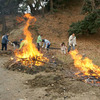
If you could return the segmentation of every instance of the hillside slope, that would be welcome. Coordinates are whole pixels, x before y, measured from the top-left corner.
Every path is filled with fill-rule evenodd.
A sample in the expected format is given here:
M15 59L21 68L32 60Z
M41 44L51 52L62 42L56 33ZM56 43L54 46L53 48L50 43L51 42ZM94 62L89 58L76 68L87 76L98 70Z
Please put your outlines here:
M0 93L1 95L0 100L5 100L5 98L11 100L15 100L13 99L20 100L100 100L100 87L93 86L89 84L85 83L74 75L77 70L79 71L78 69L74 67L73 61L69 54L63 55L61 54L60 49L51 49L47 54L46 50L42 49L43 54L49 58L52 59L53 64L48 63L42 66L37 67L38 66L33 66L33 68L37 68L37 70L32 70L32 72L37 71L37 73L30 75L25 73L21 73L21 72L21 69L17 69L20 71L20 72L16 72L15 70L18 68L22 68L18 65L9 68L13 70L13 71L7 70L8 69L3 70L4 68L4 62L5 64L11 60L9 58L12 56L10 55L6 57L5 55L0 55L1 59L0 61L3 68L0 69L1 75L1 85L0 83L1 89ZM84 19L84 15L80 15L80 11L82 4L82 2L76 2L76 0L72 0L71 1L73 1L73 4L70 2L70 4L63 10L53 14L47 14L46 13L45 18L41 18L41 16L34 16L37 18L37 22L33 25L34 24L31 24L29 30L31 31L33 39L34 44L36 44L36 40L39 33L43 35L42 38L45 38L51 41L51 47L55 47L60 48L60 43L65 42L68 48L68 32L69 26L72 22L76 22L80 20ZM82 35L77 37L77 44L76 48L79 50L80 54L85 55L85 56L90 58L96 65L100 66L100 33L99 35L100 29L97 34L85 36ZM24 38L23 32L24 24L26 23L22 23L17 26L10 32L12 34L9 36L9 40L14 41L18 41L22 38ZM8 49L13 49L12 45L8 45ZM38 69L41 67L42 71ZM10 27L10 23L8 23L9 25ZM23 70L25 66L22 69L22 70ZM77 1L81 1L79 0L77 0Z

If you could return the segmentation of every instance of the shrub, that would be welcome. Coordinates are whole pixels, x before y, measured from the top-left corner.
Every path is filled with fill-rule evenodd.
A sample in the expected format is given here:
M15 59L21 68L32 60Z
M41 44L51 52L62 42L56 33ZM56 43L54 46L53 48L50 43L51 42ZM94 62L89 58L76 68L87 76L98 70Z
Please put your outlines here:
M68 30L69 34L69 35L73 33L80 34L91 34L96 33L98 29L100 26L100 8L99 10L95 10L95 11L87 15L84 19L84 20L76 22L77 23L73 23L70 25L70 29Z

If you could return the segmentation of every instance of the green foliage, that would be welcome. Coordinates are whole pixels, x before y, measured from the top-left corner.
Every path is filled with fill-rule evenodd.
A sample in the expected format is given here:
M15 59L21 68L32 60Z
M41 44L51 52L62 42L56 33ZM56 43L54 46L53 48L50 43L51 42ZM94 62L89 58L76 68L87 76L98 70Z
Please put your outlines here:
M96 10L92 13L87 15L84 19L84 20L76 22L77 23L73 23L70 25L70 29L68 30L69 34L75 33L78 34L91 34L96 33L98 28L100 28L100 10Z
M89 0L85 0L84 3L84 7L83 5L82 12L83 14L88 12L89 14L92 10L92 8L91 1Z
M100 0L95 0L95 5L98 6L100 5Z
M92 3L93 1L89 0L84 0L84 4L82 8L82 14L89 13L91 13L94 9L91 7L94 6L95 6L95 8L99 6L100 4L100 0L94 0L94 1L94 5Z

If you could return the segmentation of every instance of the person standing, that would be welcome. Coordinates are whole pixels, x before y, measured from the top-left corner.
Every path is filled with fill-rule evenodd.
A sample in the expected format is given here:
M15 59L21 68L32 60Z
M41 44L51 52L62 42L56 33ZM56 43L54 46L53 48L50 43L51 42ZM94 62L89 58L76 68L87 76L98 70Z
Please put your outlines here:
M66 54L66 50L67 48L64 42L62 42L61 47L61 52L62 54Z
M44 48L44 45L46 50L47 48L47 52L48 51L51 44L49 40L45 39L42 40L43 44L42 48ZM45 45L46 45L46 46L45 47Z
M39 52L40 50L42 40L41 36L43 35L39 35L37 39L37 46Z
M70 52L71 48L71 46L74 51L75 49L76 41L76 37L74 33L71 35L70 35L69 39L69 43L68 54Z
M8 39L9 34L5 34L7 35L3 35L2 38L2 52L5 47L5 50L7 50L7 43L10 42Z

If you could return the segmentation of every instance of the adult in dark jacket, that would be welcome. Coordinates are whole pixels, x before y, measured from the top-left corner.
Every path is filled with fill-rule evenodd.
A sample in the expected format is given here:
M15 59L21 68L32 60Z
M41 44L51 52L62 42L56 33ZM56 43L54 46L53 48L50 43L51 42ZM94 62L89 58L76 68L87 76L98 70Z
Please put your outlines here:
M2 38L2 52L5 47L5 50L7 50L7 43L10 42L8 39L9 34L5 34L7 35L3 35Z

